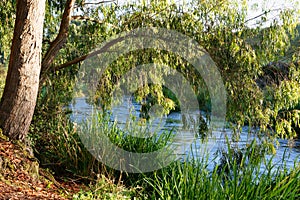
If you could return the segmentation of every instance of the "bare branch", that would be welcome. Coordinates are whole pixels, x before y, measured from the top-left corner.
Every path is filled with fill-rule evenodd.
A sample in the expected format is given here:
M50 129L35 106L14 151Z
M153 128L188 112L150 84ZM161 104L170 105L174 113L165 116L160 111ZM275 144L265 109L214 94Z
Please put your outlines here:
M42 67L40 79L40 86L44 82L45 78L44 80L45 73L49 70L52 63L58 53L65 43L67 39L70 21L71 21L71 13L72 11L74 6L75 0L67 0L65 5L65 9L62 18L59 32L57 36L53 42L51 42L51 44L43 59L42 63Z
M263 16L269 13L279 11L282 9L278 8L276 9L272 9L264 12L256 16L246 20L244 23L246 24L247 23L250 21L254 20Z
M98 2L87 2L86 4L85 0L83 0L80 4L75 7L75 9L80 8L78 7L83 7L89 5L98 5L106 3L111 3L116 1L114 0L105 0Z

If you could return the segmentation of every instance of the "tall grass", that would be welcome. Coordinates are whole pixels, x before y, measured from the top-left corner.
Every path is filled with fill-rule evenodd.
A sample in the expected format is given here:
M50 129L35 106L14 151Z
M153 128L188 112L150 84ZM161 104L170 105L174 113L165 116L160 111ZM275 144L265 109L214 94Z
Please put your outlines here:
M83 145L76 129L77 129L76 124L71 121L65 113L59 113L54 116L50 116L45 119L41 119L35 116L31 127L29 136L30 136L34 150L35 156L39 159L41 167L49 168L54 173L61 176L68 175L81 177L88 182L96 178L97 174L106 170L105 166L97 161Z
M55 171L57 168L66 170L73 175L84 177L91 182L90 191L82 191L76 195L74 195L74 199L150 199L271 199L300 199L300 168L296 162L294 168L289 170L285 167L279 168L269 160L266 160L264 156L260 156L260 147L254 142L250 144L244 149L237 149L231 148L229 142L227 150L222 152L220 160L217 156L211 161L205 157L193 156L189 157L185 160L176 160L171 165L155 171L146 173L128 173L115 170L99 162L95 158L85 147L82 143L77 127L70 121L65 118L60 118L56 117L48 121L48 129L38 129L37 125L34 130L41 133L38 139L36 137L36 150L39 154L39 158L44 166L51 167ZM142 138L134 137L127 132L119 129L107 116L101 114L82 125L81 131L90 132L95 128L93 131L100 132L109 138L111 142L120 148L133 152L151 152L161 148L169 144L172 139L173 133L159 134L155 134L149 138ZM208 168L209 162L214 162L216 166L212 169ZM137 130L135 126L131 128Z
M270 161L266 161L264 157L258 158L254 150L256 144L252 144L253 146L244 151L241 159L235 156L233 150L229 148L227 154L219 161L216 160L216 165L213 171L207 170L207 160L199 158L193 158L185 162L181 162L177 161L170 166L162 170L158 173L154 172L156 178L144 178L145 182L151 186L154 191L151 196L152 199L240 199L296 199L300 198L300 183L299 185L300 175L299 166L295 165L295 167L289 171L285 168L278 168ZM225 164L221 160L228 160ZM264 168L262 170L262 164L264 164Z

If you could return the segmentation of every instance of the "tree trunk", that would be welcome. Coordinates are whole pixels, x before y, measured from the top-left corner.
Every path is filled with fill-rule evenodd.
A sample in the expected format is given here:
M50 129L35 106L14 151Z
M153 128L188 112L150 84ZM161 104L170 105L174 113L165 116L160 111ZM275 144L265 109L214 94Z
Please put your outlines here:
M6 82L2 98L0 104L0 126L5 134L11 139L17 139L22 140L26 137L33 115L36 102L38 89L41 66L41 54L42 46L43 26L45 11L45 0L17 0L17 9L15 25L8 71Z

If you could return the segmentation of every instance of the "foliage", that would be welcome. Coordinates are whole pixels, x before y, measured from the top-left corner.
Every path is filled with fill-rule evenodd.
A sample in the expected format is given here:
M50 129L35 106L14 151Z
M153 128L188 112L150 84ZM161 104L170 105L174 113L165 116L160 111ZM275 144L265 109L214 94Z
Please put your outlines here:
M296 32L296 36L297 37L293 38L290 49L288 51L287 56L283 59L285 60L289 60L291 56L291 60L295 61L299 60L300 56L300 49L299 45L300 37L300 26L298 23Z
M76 199L85 200L100 199L107 200L111 199L112 200L121 200L132 199L133 197L137 197L136 191L134 189L136 188L127 188L122 185L122 183L116 183L112 180L109 179L102 175L99 175L96 181L96 184L91 185L89 191L81 191L78 193L73 195L73 199L76 200Z
M275 136L286 137L292 138L297 136L295 132L299 132L299 109L300 104L299 99L300 99L299 92L300 85L299 78L299 62L295 62L291 64L287 64L279 62L277 63L271 63L270 65L264 66L263 70L264 74L260 77L258 82L263 91L264 95L264 100L262 103L266 114L264 118L272 126L264 126L263 129L270 128L274 130ZM260 84L263 82L263 85Z
M276 20L271 21L268 28L264 27L267 22L264 17L260 18L259 26L249 28L246 23L247 9L247 1L208 1L195 1L187 4L179 5L165 1L148 3L142 2L120 6L112 4L99 6L84 13L90 18L95 20L75 21L72 25L72 29L67 47L64 54L76 56L81 53L86 53L98 44L106 39L124 31L128 31L140 27L160 27L175 30L184 34L197 41L211 56L221 72L228 96L227 119L239 125L246 124L260 127L263 132L269 131L268 125L273 122L274 132L278 131L278 135L282 137L295 137L295 130L291 124L298 126L296 111L299 98L297 94L298 81L297 76L291 76L284 82L285 86L271 85L267 89L259 87L257 83L258 78L266 75L263 69L266 64L277 60L286 54L290 46L290 39L296 34L295 27L298 22L295 10L282 10ZM175 69L185 77L191 84L195 86L194 90L198 96L201 110L210 111L210 97L204 82L199 74L194 70L192 66L183 59L169 52L156 49L144 49L121 56L118 60L111 64L99 80L96 94L89 94L89 88L82 88L84 93L93 96L93 101L110 105L112 93L115 90L123 75L137 65L149 63L163 64ZM164 93L162 85L146 86L138 89L135 95L137 101L144 102L150 96L155 98L154 102L162 104L166 110L174 110L174 102L179 109L178 101L171 98L172 103L164 105L169 98L168 94ZM290 103L289 109L280 102L281 106L275 104L280 103L270 96L269 91L276 90L277 86L279 90L285 88L283 92L278 90L276 99ZM285 115L281 125L276 125L277 117L286 110L291 110L294 114ZM158 70L161 77L170 75L167 69L163 67ZM300 68L295 68L291 65L289 73L298 72ZM97 74L97 68L92 71L86 71L85 74ZM264 13L267 17L268 12Z
M265 29L261 28L265 22L261 20L261 25L256 28L249 29L244 22L246 18L246 3L239 4L242 9L238 6L238 2L230 2L225 1L220 4L216 2L193 2L192 6L188 4L179 5L163 2L146 4L142 2L121 6L113 4L101 5L92 8L88 7L83 7L77 4L76 11L82 12L86 19L74 18L71 24L69 36L67 44L60 52L54 63L55 66L89 52L98 44L106 39L123 31L127 31L142 26L153 26L174 29L187 35L198 41L211 55L221 71L228 93L228 119L240 124L247 123L260 126L266 132L269 123L279 123L273 126L281 137L295 136L295 130L290 125L297 125L297 110L293 110L297 105L297 85L296 74L284 82L285 86L278 90L275 103L270 91L274 90L274 84L265 91L256 86L255 79L263 73L262 69L265 63L276 60L277 52L284 52L289 46L288 38L293 36L293 29L295 22L291 10L283 11L280 15L284 23L277 21L272 22L270 28ZM105 100L110 95L114 81L119 79L133 63L141 63L155 62L169 65L180 72L198 88L198 95L201 109L210 110L210 102L209 95L202 80L191 69L187 74L188 64L184 60L166 52L154 50L147 50L142 53L136 52L119 59L103 79L104 87L100 93ZM46 83L41 90L37 108L36 115L48 113L39 118L47 118L48 114L55 110L60 110L70 102L74 85L74 77L80 65L72 66L66 69L50 73ZM60 19L62 14L64 1L52 1L48 0L46 12L44 38L44 51L48 46L50 41L54 39L58 31ZM10 38L12 33L14 14L14 1L2 1L6 6L1 6L2 24L1 50L8 56ZM138 93L137 99L142 99L150 93L157 98L157 102L164 102L171 95L159 92L163 87L156 88L146 88ZM285 108L286 97L292 97L289 108ZM164 106L167 110L174 108L173 104ZM299 70L291 68L290 73L295 73ZM200 82L193 82L196 76ZM176 99L170 99L178 105ZM277 121L278 116L285 116ZM116 66L122 66L117 71ZM290 114L284 114L286 109ZM262 47L256 44L264 44ZM161 74L165 73L162 68Z
M228 142L228 148L222 151L219 161L217 156L209 161L206 156L200 157L194 155L183 160L179 160L164 168L153 172L140 174L122 174L119 176L129 188L141 187L140 192L135 194L141 198L150 199L226 199L268 199L271 197L275 199L291 199L298 198L300 189L297 181L300 175L297 164L289 172L286 167L279 167L272 163L272 159L266 160L265 154L269 154L263 146L256 144L254 140L252 143L246 145L244 149L240 149L232 148ZM136 147L143 148L142 152L153 151L156 147L157 143L154 143L149 140L145 140L141 143L139 138L126 137L113 126L107 127L107 122L99 126L104 127L100 131L107 130L112 141L121 148L135 152L142 151ZM213 169L208 169L209 163L217 163ZM105 194L88 192L86 195L92 196L98 194L106 195ZM162 140L158 144L162 145L166 145L166 140ZM113 177L116 177L116 172L111 171ZM132 127L133 132L136 129ZM85 133L89 131L84 129Z
M7 73L5 68L2 68L1 64L0 66L0 96L1 98L4 89L5 83L6 73Z
M95 134L103 134L110 138L111 142L123 149L134 152L152 152L165 146L170 141L171 133L160 134L159 136L155 134L147 139L137 138L130 135L141 131L140 126L131 124L130 124L127 129L131 134L122 131L118 129L116 124L112 124L107 117L100 115L85 124L79 125L70 121L64 113L59 113L53 118L47 118L47 120L39 119L34 118L34 126L32 126L30 136L34 146L36 156L41 161L41 166L48 167L57 173L66 173L71 172L82 176L93 177L98 173L105 171L109 174L113 172L105 167L95 159L95 157L82 145L82 133L89 133L88 135L93 134L92 131L95 131L95 127L99 128ZM145 129L144 132L138 134L147 134ZM82 128L78 130L78 126Z
M121 173L99 163L90 154L87 150L83 148L80 140L77 134L79 127L83 127L82 131L86 133L91 131L92 126L80 126L74 129L72 124L62 124L56 123L57 131L50 130L42 135L46 143L41 144L47 151L43 152L43 158L48 160L41 159L41 164L43 167L45 161L52 163L52 168L55 169L59 168L69 170L78 175L86 177L91 183L89 191L82 191L74 195L73 198L92 199L115 199L122 198L161 199L171 199L175 198L188 199L200 199L205 198L212 199L269 199L269 197L276 199L291 199L298 198L300 189L297 181L300 175L296 164L289 172L285 167L279 168L270 161L265 160L264 155L267 153L263 147L258 145L254 142L245 146L245 149L238 149L232 148L228 142L228 149L222 151L221 159L217 160L217 156L208 162L207 156L189 158L183 162L182 160L176 161L167 167L153 172L140 174L133 174ZM124 149L135 152L150 152L167 144L168 140L165 138L161 139L157 138L158 143L148 140L141 140L135 137L128 137L122 132L112 123L108 123L107 119L101 114L94 123L98 123L101 128L96 130L100 131L104 131L110 138L113 143ZM208 169L209 162L216 163L214 169ZM138 130L130 126L132 131ZM91 177L95 177L94 181Z
M41 86L34 118L30 132L36 155L43 166L52 168L57 174L71 172L80 176L98 178L96 185L92 187L96 192L81 192L73 198L116 198L109 195L114 191L117 198L133 195L132 191L115 186L102 176L96 174L105 173L109 176L123 178L125 184L134 187L142 184L146 197L166 199L179 198L249 199L254 198L279 198L286 199L299 198L299 186L296 181L300 177L296 167L292 172L274 170L272 163L267 163L266 173L262 175L258 173L259 169L258 160L250 165L246 164L247 159L259 157L248 149L238 163L234 156L227 167L222 168L222 163L211 172L206 169L206 160L193 160L189 162L176 162L167 168L148 174L133 175L117 172L99 163L82 144L74 123L69 120L70 109L67 108L72 99L77 73L80 68L81 62L56 71L55 67L88 53L96 48L98 44L119 33L141 27L160 27L180 32L197 41L210 55L218 67L227 90L228 98L227 119L240 127L245 124L259 127L260 131L270 136L295 137L299 127L299 83L299 63L286 63L284 69L275 64L281 59L289 62L297 60L297 55L291 55L299 46L294 42L297 40L295 28L298 21L296 10L281 10L280 15L265 28L268 11L258 20L258 26L250 28L247 24L247 2L243 0L232 1L202 0L179 5L168 1L158 1L129 3L122 6L112 3L94 6L83 6L84 2L78 0L69 32L67 43L61 50L53 63L53 70L48 71L46 83ZM202 78L187 61L169 52L156 49L145 49L124 55L110 65L99 82L95 99L100 98L103 102L111 97L112 93L121 77L134 66L149 63L164 64L182 74L194 87L201 109L209 112L211 108L209 94ZM112 140L121 148L138 152L151 151L165 145L170 137L160 137L147 140L136 139L119 130L106 120L99 122ZM12 34L15 1L0 1L0 30L1 62L7 63L10 41ZM162 85L147 85L134 93L137 101L143 102L151 98L153 103L161 103L167 111L180 108L180 103L176 97ZM64 0L48 0L47 4L43 42L43 53L47 50L51 42L57 35L63 11ZM160 78L171 75L165 67L158 69ZM88 88L81 88L83 93L89 93ZM263 87L259 82L269 79ZM229 148L229 155L239 155L239 151L231 154ZM283 78L278 81L278 76L284 73ZM290 45L291 38L295 46ZM228 169L232 176L228 178Z
M5 64L5 66L8 66L8 62L10 50L11 40L12 40L14 23L15 15L15 5L16 1L14 0L5 0L0 2L0 52L0 62L1 64Z
M67 119L65 114L61 113L51 118L48 117L47 120L39 119L34 118L34 127L33 125L30 132L30 136L34 146L35 155L39 160L42 167L48 168L52 170L57 174L69 174L70 172L74 174L79 174L82 176L94 176L93 171L97 171L97 166L95 162L95 158L84 148L77 133L75 132L75 128L74 124Z

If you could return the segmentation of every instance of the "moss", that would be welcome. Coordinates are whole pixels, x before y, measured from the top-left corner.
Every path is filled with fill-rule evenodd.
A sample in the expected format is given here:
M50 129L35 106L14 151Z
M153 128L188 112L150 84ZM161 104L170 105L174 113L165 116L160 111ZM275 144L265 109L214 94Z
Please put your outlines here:
M9 141L9 138L7 136L3 135L2 129L0 129L0 141Z

